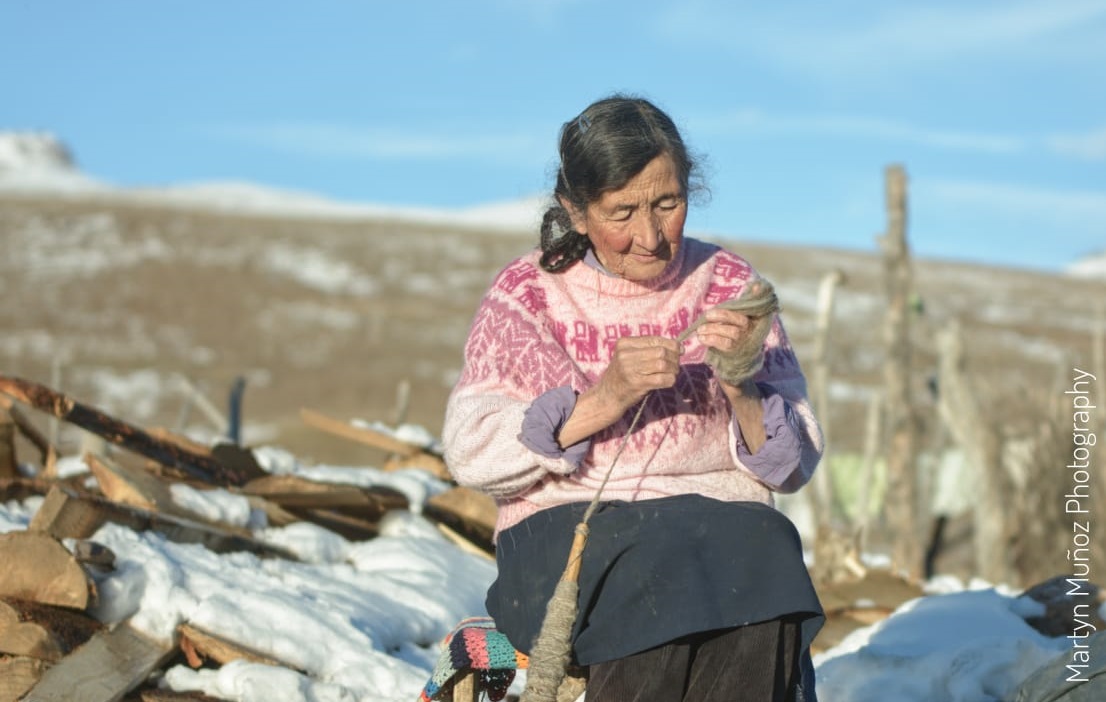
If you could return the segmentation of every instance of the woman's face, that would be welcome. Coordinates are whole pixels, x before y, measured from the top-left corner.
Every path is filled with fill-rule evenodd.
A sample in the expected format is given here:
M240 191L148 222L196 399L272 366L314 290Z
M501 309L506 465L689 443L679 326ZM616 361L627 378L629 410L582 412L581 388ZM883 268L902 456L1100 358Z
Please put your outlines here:
M588 236L598 259L607 270L628 280L643 281L658 277L681 246L687 211L687 199L675 165L670 155L662 154L651 161L622 188L604 193L598 200L589 204L584 215L568 206L575 230Z

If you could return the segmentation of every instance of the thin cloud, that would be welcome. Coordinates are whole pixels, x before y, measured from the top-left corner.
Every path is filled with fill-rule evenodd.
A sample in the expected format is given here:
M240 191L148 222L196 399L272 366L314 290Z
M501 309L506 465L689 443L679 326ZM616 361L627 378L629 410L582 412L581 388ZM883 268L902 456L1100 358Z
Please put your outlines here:
M407 131L399 129L326 123L272 123L253 125L228 125L211 130L216 136L270 150L314 159L369 160L444 160L462 157L496 161L505 158L526 158L537 151L538 141L534 135L521 133L509 134L443 134Z
M1106 126L1087 133L1055 135L1050 137L1046 140L1049 147L1054 151L1060 154L1088 161L1106 161Z
M715 133L741 131L822 137L869 139L916 144L950 150L1001 154L1021 151L1025 146L1025 139L1016 136L931 129L908 123L875 117L848 115L816 115L804 116L769 114L753 109L746 109L691 121L694 129Z
M940 203L959 206L968 205L1019 217L1027 217L1058 222L1082 222L1081 228L1088 223L1106 223L1106 192L1101 191L1048 189L982 181L973 181L949 179L919 181L916 186L920 198L925 197ZM1102 224L1094 224L1099 230Z
M1102 57L1101 30L1106 19L1106 0L1074 0L1067 2L1032 0L1024 2L957 3L905 7L873 2L852 3L846 12L837 3L824 6L805 5L800 15L789 7L753 9L712 0L686 2L664 13L655 24L658 34L679 42L710 43L732 51L811 74L850 80L860 74L893 73L907 67L1008 55L1034 56L1037 61L1051 56Z

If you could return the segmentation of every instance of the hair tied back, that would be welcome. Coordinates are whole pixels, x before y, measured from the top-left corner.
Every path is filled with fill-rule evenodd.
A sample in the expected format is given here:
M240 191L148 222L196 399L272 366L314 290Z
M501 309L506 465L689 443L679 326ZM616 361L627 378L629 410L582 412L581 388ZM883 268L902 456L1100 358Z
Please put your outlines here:
M586 134L591 125L591 121L589 117L585 114L581 114L577 120L577 124L578 130L581 135Z

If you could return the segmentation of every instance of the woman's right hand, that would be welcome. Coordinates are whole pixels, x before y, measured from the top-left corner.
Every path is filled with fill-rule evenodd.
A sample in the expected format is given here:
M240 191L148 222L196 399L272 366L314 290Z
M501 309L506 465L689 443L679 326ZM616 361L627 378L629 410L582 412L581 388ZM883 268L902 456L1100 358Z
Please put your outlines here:
M680 345L677 340L656 336L631 337L618 338L611 362L601 377L596 390L611 405L612 413L618 418L652 390L673 387L679 371Z
M655 336L618 338L611 362L603 373L596 385L581 394L578 398L573 411L560 430L557 439L561 446L566 448L613 425L633 406L652 390L673 387L679 370L680 344L676 340Z

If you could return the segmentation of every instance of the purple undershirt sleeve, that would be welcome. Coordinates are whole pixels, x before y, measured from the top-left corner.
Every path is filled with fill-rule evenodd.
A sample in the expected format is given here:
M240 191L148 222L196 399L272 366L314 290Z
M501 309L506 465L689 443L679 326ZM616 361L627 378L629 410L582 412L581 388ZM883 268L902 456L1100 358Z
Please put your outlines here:
M780 487L798 467L801 456L801 431L798 419L789 403L771 387L765 384L758 384L764 396L762 400L766 438L764 445L754 454L749 452L735 417L734 421L734 432L737 439L737 454L742 464L768 486L775 488Z
M525 411L520 433L517 439L532 451L548 458L562 458L578 468L586 455L591 444L591 440L587 439L562 449L557 440L557 435L567 419L574 409L577 395L570 386L562 386L548 391L537 397Z

